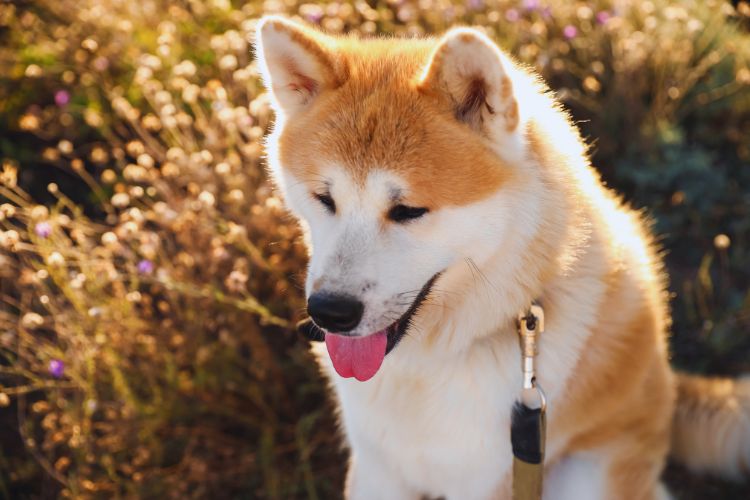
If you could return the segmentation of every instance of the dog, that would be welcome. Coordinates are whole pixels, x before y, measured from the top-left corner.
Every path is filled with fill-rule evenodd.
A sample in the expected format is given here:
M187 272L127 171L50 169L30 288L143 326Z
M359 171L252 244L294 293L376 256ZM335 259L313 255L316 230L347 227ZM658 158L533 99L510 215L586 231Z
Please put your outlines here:
M257 24L256 51L258 65L277 117L266 147L268 169L288 208L300 221L310 256L305 288L308 313L325 342L313 345L313 353L336 393L342 429L351 452L344 494L351 499L510 499L513 455L509 435L511 410L523 385L516 317L533 302L543 306L546 329L540 334L536 378L547 399L547 431L544 476L544 499L648 500L669 498L659 479L668 454L697 470L740 476L750 468L750 381L676 375L669 366L667 334L670 322L664 268L646 221L602 184L587 155L587 148L570 118L536 74L518 64L478 29L455 27L438 39L359 38L328 35L283 17L267 15Z

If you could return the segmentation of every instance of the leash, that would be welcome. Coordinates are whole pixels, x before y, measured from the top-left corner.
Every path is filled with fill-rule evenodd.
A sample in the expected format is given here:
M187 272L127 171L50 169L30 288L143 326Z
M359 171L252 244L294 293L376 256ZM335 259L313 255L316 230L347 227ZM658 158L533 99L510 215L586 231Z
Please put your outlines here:
M514 405L511 417L511 439L513 454L513 471L512 496L513 500L542 500L543 466L545 447L546 417L546 396L536 380L535 361L538 350L539 335L544 331L544 310L537 304L532 304L529 309L520 313L518 317L518 331L522 357L523 387L521 398Z

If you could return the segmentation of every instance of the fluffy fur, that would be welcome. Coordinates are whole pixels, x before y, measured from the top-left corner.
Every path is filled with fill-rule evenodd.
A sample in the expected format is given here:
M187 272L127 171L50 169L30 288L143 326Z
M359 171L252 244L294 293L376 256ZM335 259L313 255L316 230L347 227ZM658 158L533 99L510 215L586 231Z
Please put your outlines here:
M377 375L366 383L337 377L322 343L312 348L322 368L330 378L340 405L342 426L352 453L345 489L351 499L415 499L424 495L454 499L509 498L511 459L509 428L510 409L521 387L520 355L515 328L515 315L535 298L543 304L547 319L538 357L539 379L549 398L545 499L665 499L659 478L674 435L675 456L698 468L738 473L747 469L750 431L747 385L676 377L669 367L666 336L669 320L662 265L643 220L603 186L588 160L584 144L567 115L537 78L515 63L479 30L454 28L439 40L356 39L331 37L279 17L265 17L258 26L257 49L260 67L278 116L267 147L270 170L287 203L301 221L311 253L306 290L352 294L365 304L364 318L350 335L361 336L383 329L406 311L418 290L436 273L442 272L427 302L419 309L405 338L386 358ZM403 225L386 219L393 203L429 208L427 215ZM330 213L315 197L325 193L335 201L336 213Z

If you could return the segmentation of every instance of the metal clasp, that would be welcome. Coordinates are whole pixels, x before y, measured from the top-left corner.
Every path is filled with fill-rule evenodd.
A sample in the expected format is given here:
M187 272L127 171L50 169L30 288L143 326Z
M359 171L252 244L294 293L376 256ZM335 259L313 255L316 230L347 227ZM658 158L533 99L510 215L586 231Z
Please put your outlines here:
M528 310L519 313L518 318L518 323L519 339L522 357L523 384L523 388L525 395L534 389L538 393L542 410L546 410L546 398L543 391L536 381L536 367L535 362L538 351L538 342L539 336L544 330L544 312L542 307L537 304L532 304Z

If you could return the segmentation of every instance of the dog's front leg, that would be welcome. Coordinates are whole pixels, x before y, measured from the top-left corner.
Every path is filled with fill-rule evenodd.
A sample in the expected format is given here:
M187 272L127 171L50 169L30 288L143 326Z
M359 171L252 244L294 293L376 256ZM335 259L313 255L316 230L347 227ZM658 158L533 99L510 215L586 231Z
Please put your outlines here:
M422 496L409 487L397 470L393 470L385 463L366 453L352 454L349 466L346 481L345 496L347 500L415 500Z

